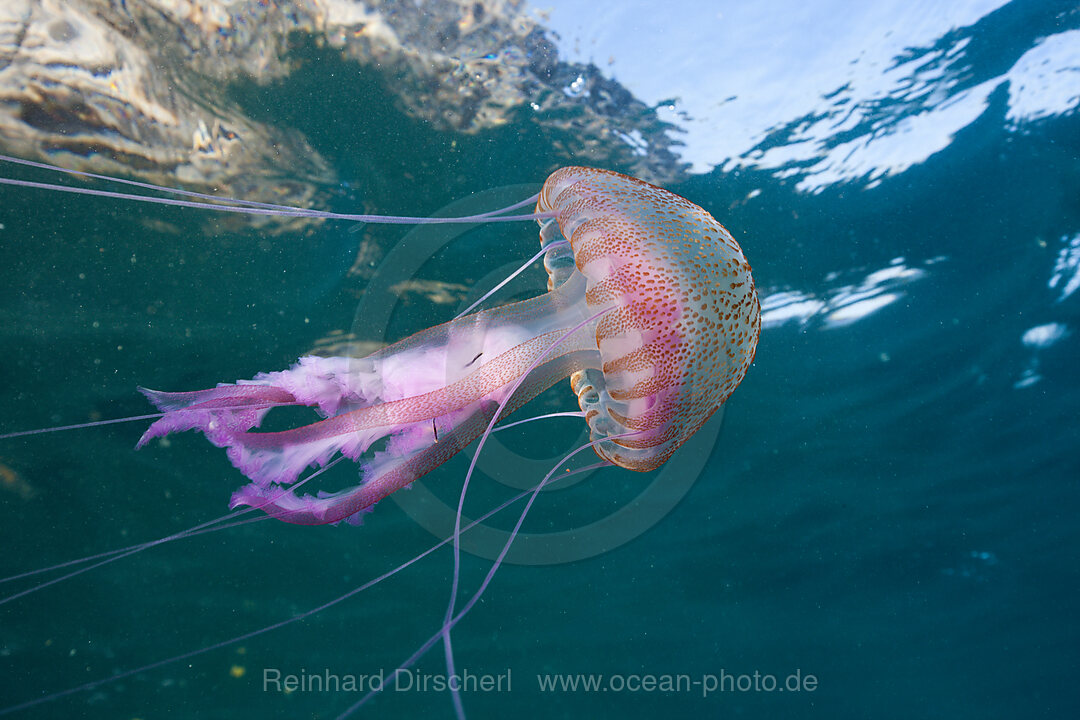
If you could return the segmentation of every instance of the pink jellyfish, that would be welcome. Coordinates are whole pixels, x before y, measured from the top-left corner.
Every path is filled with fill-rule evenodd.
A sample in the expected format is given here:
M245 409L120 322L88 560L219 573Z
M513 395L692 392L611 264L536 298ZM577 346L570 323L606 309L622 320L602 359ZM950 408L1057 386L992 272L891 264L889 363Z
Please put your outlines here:
M649 471L661 465L729 398L753 361L760 330L760 308L749 264L732 235L706 211L681 197L640 180L605 170L568 166L547 178L536 206L549 291L533 299L477 312L420 332L364 358L303 356L292 368L202 391L173 393L142 390L164 415L147 430L138 444L181 430L200 429L251 482L233 494L230 507L255 506L283 521L304 525L356 521L377 502L447 461L500 419L567 376L590 430L595 452L607 462L636 471ZM336 493L299 494L292 488L305 468L326 466L337 453L360 463L362 483ZM282 432L253 432L274 405L311 405L326 419Z
M142 390L162 413L138 444L181 430L200 429L252 482L234 493L230 505L256 508L284 521L301 525L356 521L379 500L428 473L480 437L482 443L497 421L568 376L591 434L590 445L605 463L645 472L659 467L729 398L753 361L760 330L760 308L749 264L731 234L706 211L681 197L634 178L605 170L571 167L556 171L544 183L535 211L548 280L548 292L532 299L470 314L418 333L366 357L303 357L291 368L203 391L172 393ZM398 669L405 668L442 639L449 672L455 672L449 632L483 594L548 474L533 493L502 551L473 597L457 611L460 517L454 533L454 580L443 626ZM327 467L339 453L361 464L362 484L336 493L298 494L300 474L310 467ZM523 219L494 213L451 219L383 218L308 211L245 202L243 207L210 206L231 212L303 215L381 222L478 222ZM320 608L234 639L0 710L4 713L30 707L260 634L311 615ZM312 424L279 432L254 432L273 406L310 405L325 418ZM209 207L193 200L166 199L0 178L0 183L185 206ZM116 558L199 530L206 525L119 553ZM52 166L0 156L0 160L56 170ZM347 716L373 696L374 689L341 716ZM453 691L456 714L464 718L460 695ZM2 599L5 603L56 581ZM181 195L214 200L208 196L178 190ZM0 434L0 439L43 431Z

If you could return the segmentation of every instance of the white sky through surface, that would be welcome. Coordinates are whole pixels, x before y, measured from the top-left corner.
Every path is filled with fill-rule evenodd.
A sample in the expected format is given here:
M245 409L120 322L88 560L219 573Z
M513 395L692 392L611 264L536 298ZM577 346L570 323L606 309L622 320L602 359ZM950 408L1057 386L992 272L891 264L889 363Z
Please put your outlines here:
M565 59L593 63L647 104L676 101L660 108L660 117L683 128L681 154L695 172L707 172L715 166L772 168L783 175L800 174L799 188L814 193L833 183L859 179L872 186L886 175L900 173L946 147L958 131L985 112L990 92L1009 82L1009 119L1013 124L1074 110L1080 102L1080 32L1068 31L1044 39L1003 75L958 91L955 68L963 67L967 36L935 48L950 31L969 26L1008 3L1003 0L964 0L956 2L857 2L830 0L798 6L775 0L751 3L678 0L659 10L652 3L549 0L536 5L551 12L546 25L560 35L560 51ZM770 131L808 116L814 118L795 127L784 143L751 153ZM846 132L842 143L831 139Z

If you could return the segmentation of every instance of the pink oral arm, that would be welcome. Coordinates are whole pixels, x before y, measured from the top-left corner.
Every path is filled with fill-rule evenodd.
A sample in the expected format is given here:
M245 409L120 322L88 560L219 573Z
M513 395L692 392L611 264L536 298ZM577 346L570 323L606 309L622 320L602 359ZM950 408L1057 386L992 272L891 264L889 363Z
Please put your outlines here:
M297 496L290 492L282 493L280 486L252 483L235 492L229 507L255 506L285 522L308 525L334 523L345 520L358 525L364 513L370 511L375 503L399 489L403 488L453 457L484 432L498 406L499 391L506 391L508 383L468 405L438 418L440 429L437 443L430 423L425 421L392 437L386 448L371 461L362 463L364 480L360 486L339 493ZM584 351L572 351L545 363L532 372L507 404L503 414L507 415L578 368L583 359Z
M520 372L531 365L561 333L555 332L535 337L510 349L454 384L416 396L364 405L363 390L349 383L348 358L304 358L289 371L258 376L251 384L230 385L189 393L144 392L166 415L151 426L140 441L140 446L152 438L187 429L200 429L214 445L225 448L232 463L254 481L235 493L230 506L253 505L286 522L301 524L332 523L355 516L392 492L408 484L452 457L482 432L505 393ZM326 465L337 451L356 461L377 439L389 437L386 447L361 463L365 482L360 486L340 493L298 496L281 488L294 482L306 468ZM508 405L508 413L571 372L580 362L580 349L569 343L553 352L554 357L531 374ZM253 433L247 431L258 426L271 404L311 404L331 418L281 433Z

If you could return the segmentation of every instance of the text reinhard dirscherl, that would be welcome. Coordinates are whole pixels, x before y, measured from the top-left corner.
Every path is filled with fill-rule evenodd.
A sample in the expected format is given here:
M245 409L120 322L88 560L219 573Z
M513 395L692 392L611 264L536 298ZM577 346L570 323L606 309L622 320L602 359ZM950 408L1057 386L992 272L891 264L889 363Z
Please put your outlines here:
M320 693L386 691L409 692L511 692L511 671L508 667L503 673L475 673L466 669L453 675L433 673L424 673L410 669L398 670L395 682L391 673L377 672L369 674L336 674L327 669L320 672L310 672L302 669L297 673L284 673L278 668L263 668L263 692L291 693L296 692Z

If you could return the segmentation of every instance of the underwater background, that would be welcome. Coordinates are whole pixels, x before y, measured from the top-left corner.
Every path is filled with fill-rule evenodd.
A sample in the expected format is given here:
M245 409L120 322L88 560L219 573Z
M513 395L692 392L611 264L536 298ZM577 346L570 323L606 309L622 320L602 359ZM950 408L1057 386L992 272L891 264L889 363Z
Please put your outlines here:
M469 717L707 716L712 717L1075 717L1080 710L1078 590L1080 236L1080 11L1073 2L984 0L952 3L680 3L662 12L652 3L554 1L540 11L515 3L451 3L487 34L446 85L473 83L472 68L501 63L495 16L513 12L535 24L511 59L549 85L517 84L496 122L446 123L401 97L407 82L309 35L283 49L290 71L270 80L208 83L194 104L213 116L215 104L289 139L321 172L257 174L259 196L303 197L326 209L408 215L465 214L501 207L532 194L555 167L578 163L641 175L701 205L732 231L752 265L764 312L756 361L723 413L662 470L648 476L607 468L568 488L540 494L523 527L531 535L453 634L458 671L509 678L509 690L463 693ZM137 386L188 391L284 368L306 353L364 352L452 317L538 249L535 223L435 230L328 222L261 224L211 213L5 187L0 192L0 433L149 413ZM159 546L0 605L0 710L218 642L314 608L409 560L439 540L418 519L446 528L434 509L384 500L360 527L299 527L265 521ZM287 628L14 713L13 718L335 718L359 698L354 693L264 689L264 674L387 675L442 624L453 559L445 547L367 591ZM0 578L171 534L221 515L242 478L221 451L190 432L136 451L141 422L0 441ZM465 501L472 518L533 483L586 436L575 419L535 422L499 437ZM454 716L448 692L387 690L356 716ZM616 541L574 545L574 534L625 507L661 508ZM28 145L5 130L3 151L71 166L97 146ZM456 504L469 452L419 481L432 497ZM78 112L48 107L21 120L71 138ZM576 409L567 383L560 383L518 414ZM493 550L464 555L462 603L482 581ZM537 265L496 297L498 303L542 292L547 278ZM597 678L596 690L539 687L554 676ZM341 463L326 480L330 490L356 483L355 468ZM440 646L419 661L417 673L446 672ZM57 178L5 164L5 176L56 182ZM521 503L487 521L494 528L512 528ZM570 550L545 554L542 534L559 534ZM0 584L0 599L26 588L36 579ZM797 674L799 690L762 687ZM672 676L686 676L690 687L660 688Z

